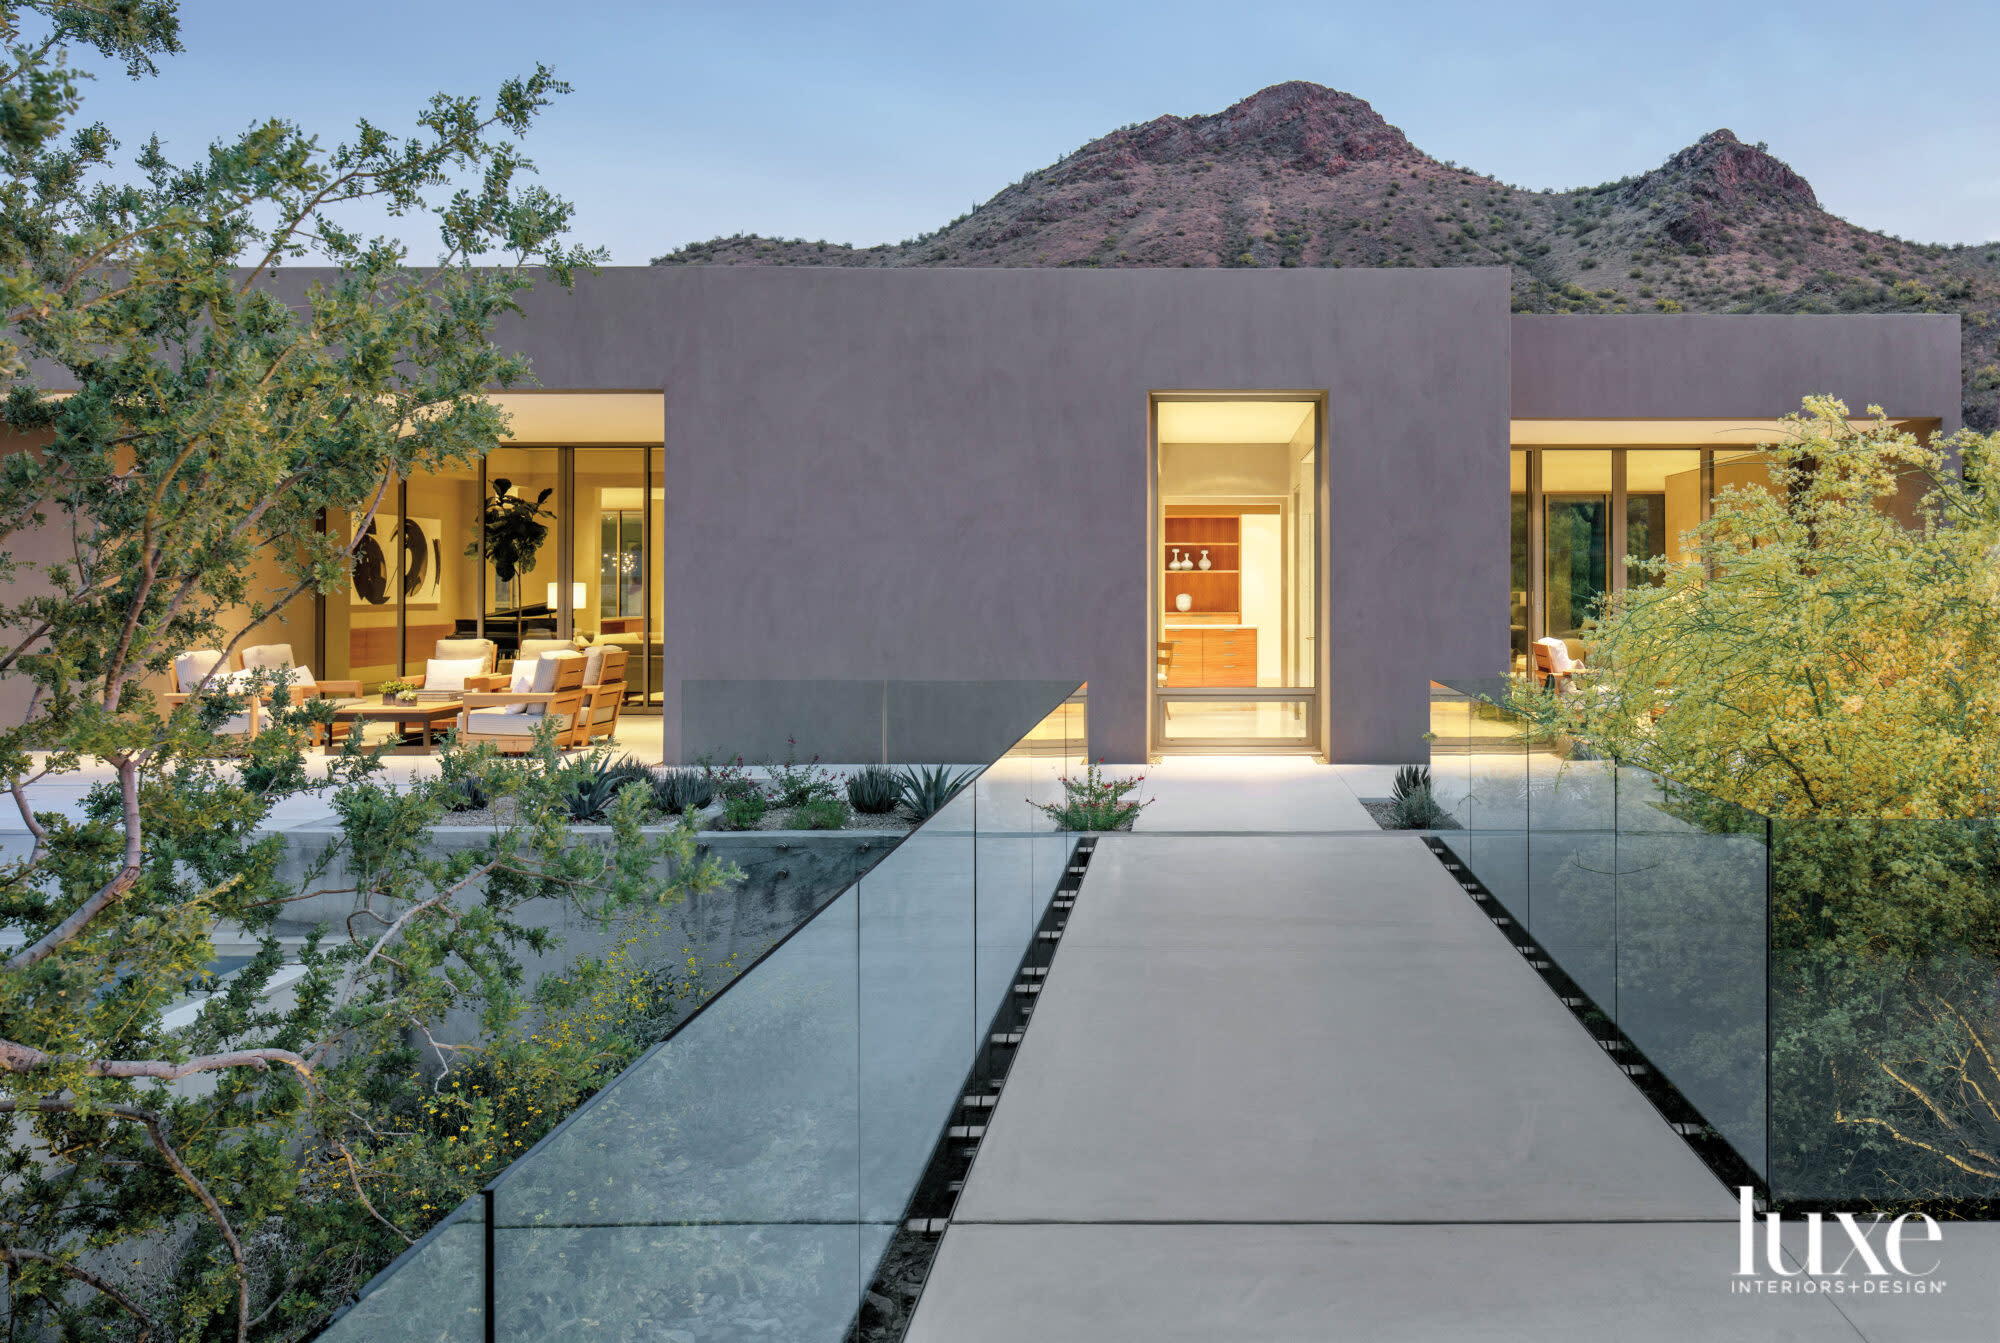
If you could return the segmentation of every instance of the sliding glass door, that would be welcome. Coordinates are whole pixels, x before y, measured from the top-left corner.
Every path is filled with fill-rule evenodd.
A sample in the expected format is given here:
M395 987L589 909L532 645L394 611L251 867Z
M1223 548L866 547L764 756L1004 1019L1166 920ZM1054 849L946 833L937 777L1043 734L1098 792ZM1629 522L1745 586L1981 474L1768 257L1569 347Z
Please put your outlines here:
M362 531L348 591L320 601L320 676L359 679L371 692L387 679L422 673L441 639L482 637L494 641L503 668L527 640L572 639L627 649L628 712L657 711L660 701L662 599L657 579L664 512L660 447L502 446L474 465L388 484L373 517L331 518L328 525Z

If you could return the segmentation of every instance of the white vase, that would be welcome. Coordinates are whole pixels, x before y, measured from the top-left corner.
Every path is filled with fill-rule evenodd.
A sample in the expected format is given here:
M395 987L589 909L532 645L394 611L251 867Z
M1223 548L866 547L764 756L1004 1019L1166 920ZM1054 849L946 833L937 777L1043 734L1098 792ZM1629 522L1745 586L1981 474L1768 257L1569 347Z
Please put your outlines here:
M1201 553L1201 557L1198 564L1199 569L1205 571L1211 569L1211 561L1205 548Z
M1191 606L1191 595L1184 592L1176 595L1175 600L1176 610L1180 612L1188 612Z

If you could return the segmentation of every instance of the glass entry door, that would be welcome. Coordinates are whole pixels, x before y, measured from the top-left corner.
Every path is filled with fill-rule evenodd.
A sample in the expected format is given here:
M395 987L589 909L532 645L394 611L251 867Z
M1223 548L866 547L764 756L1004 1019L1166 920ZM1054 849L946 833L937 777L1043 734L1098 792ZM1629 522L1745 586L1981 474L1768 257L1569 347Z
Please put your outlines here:
M1321 748L1318 667L1320 653L1319 402L1300 394L1179 394L1155 397L1153 584L1154 679L1151 747L1160 752L1312 752Z

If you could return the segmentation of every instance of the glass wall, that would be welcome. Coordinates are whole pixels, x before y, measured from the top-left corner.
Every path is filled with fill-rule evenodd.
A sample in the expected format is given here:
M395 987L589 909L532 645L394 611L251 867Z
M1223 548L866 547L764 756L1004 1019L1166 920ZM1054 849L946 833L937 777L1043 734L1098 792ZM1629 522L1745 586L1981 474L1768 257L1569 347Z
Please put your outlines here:
M663 533L662 448L497 447L480 463L389 484L374 515L332 518L328 526L362 531L347 591L327 597L322 606L321 676L360 679L369 692L393 677L420 674L442 639L484 637L495 641L503 669L526 639L569 638L626 647L629 709L660 704L662 603L657 576L657 540Z
M1685 535L1699 526L1727 470L1732 484L1762 473L1761 460L1754 451L1719 451L1694 448L1529 448L1516 448L1510 453L1509 614L1511 650L1516 670L1526 669L1531 643L1546 636L1564 639L1572 657L1587 657L1585 627L1609 597L1636 583L1657 582L1659 577L1633 571L1634 564L1686 555ZM1714 476L1714 487L1704 491L1704 475Z
M1611 589L1612 504L1613 500L1612 452L1607 450L1544 451L1542 467L1544 552L1544 627L1546 634L1575 641Z
M508 448L495 448L487 457L483 519L485 583L484 634L498 644L501 661L511 660L525 639L562 637L578 603L578 593L560 541L565 518L563 480L567 451L556 447Z
M581 585L583 598L571 615L572 631L580 638L624 648L628 653L626 679L634 704L658 706L661 662L661 596L658 584L655 541L664 531L664 494L658 469L659 448L575 448L572 472L574 531L572 535L572 583Z

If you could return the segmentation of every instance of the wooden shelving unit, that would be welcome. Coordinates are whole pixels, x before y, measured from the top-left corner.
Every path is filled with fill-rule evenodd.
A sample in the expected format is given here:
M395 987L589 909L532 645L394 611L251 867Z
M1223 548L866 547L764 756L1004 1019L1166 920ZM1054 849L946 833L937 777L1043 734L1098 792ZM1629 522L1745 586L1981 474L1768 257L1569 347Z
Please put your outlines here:
M1163 580L1162 587L1163 613L1169 617L1179 615L1174 598L1185 591L1192 599L1188 615L1210 615L1240 611L1240 566L1241 524L1238 514L1193 514L1169 513L1163 520L1160 564ZM1166 568L1178 548L1186 557L1198 559L1205 550L1212 564L1209 570L1174 570Z

